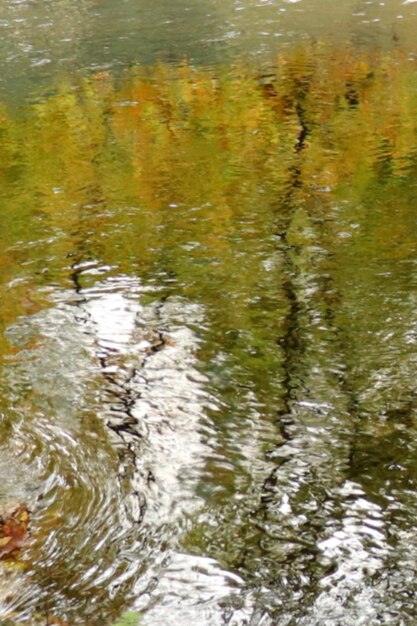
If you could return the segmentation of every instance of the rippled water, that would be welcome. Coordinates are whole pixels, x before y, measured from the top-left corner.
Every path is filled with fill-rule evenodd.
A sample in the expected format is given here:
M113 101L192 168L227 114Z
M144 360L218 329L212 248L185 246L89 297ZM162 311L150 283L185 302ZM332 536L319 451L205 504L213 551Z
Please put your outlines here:
M205 2L32 1L20 0L1 5L0 208L0 512L20 503L30 511L30 537L18 556L0 561L0 623L9 626L25 624L125 625L137 617L143 625L243 626L413 624L417 616L416 465L416 258L417 86L414 36L417 6L416 2L335 2L330 0Z
M205 449L200 429L210 430L210 423L202 418L211 398L203 387L206 380L195 368L193 354L199 342L189 325L201 323L201 313L197 306L168 299L155 306L140 304L141 287L139 280L117 275L110 280L97 282L89 288L53 293L54 307L25 318L7 329L8 340L20 350L8 363L5 379L9 395L20 400L14 403L11 428L6 447L9 465L24 462L24 475L21 482L11 484L8 491L29 501L34 512L33 581L38 590L19 590L11 602L28 613L42 601L60 606L76 616L80 610L91 623L102 623L101 601L126 602L124 588L146 570L146 583L140 578L140 589L144 594L153 576L157 576L169 554L161 554L161 543L171 542L198 503L194 490L202 469ZM94 264L74 268L77 278L94 270Z
M353 42L356 47L374 45L388 48L400 44L415 52L415 30L417 22L416 2L404 0L346 0L339 2L332 0L190 0L155 0L151 5L145 0L125 0L115 3L111 0L5 0L0 7L0 45L1 67L0 88L5 98L13 101L51 88L51 79L82 71L118 69L137 63L151 63L158 59L177 62L187 56L193 63L222 64L241 56L263 66L283 47L304 41L321 39L346 43Z

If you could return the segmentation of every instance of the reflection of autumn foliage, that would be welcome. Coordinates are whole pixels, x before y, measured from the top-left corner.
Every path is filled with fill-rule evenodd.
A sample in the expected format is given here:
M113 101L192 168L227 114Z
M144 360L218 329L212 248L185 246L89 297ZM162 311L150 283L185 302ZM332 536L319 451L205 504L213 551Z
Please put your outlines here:
M248 441L245 454L257 458L256 446L270 445L269 425L255 434L253 424L290 411L297 397L340 398L340 414L353 405L373 411L402 409L415 386L414 301L415 240L414 180L417 163L417 76L413 61L399 51L386 56L318 45L283 52L267 71L259 72L239 65L226 69L163 66L132 69L117 79L103 71L74 85L62 85L54 95L39 100L17 114L0 109L0 331L51 304L48 295L67 289L80 291L103 270L138 276L149 289L144 298L174 293L205 305L205 338L198 357L210 365L212 378L223 403L234 451L239 449L238 438ZM20 508L0 519L0 559L12 557L24 546L28 530L28 512ZM11 346L4 331L0 333L0 356L29 349L37 336L26 335ZM209 471L222 485L236 480L234 467L214 463ZM224 525L231 538L230 554L239 543L233 511L231 523ZM16 386L16 398L29 404L34 401L29 390ZM79 273L74 268L89 267L91 272ZM39 540L51 529L44 525ZM257 578L259 561L253 560Z
M83 81L77 89L64 86L58 94L30 107L23 118L13 119L2 109L0 117L0 175L2 186L14 196L17 191L15 180L23 181L18 189L20 205L30 205L35 197L38 208L52 216L54 227L60 228L72 221L78 221L80 205L102 202L144 204L151 210L179 203L198 205L209 202L216 207L211 216L211 229L221 229L221 223L231 218L238 204L261 186L274 187L274 193L286 193L294 183L294 169L298 169L297 187L314 194L353 185L357 193L388 171L402 177L414 159L417 104L413 63L399 53L386 58L317 46L282 54L264 77L241 67L226 71L203 70L185 65L176 68L162 65L146 70L129 71L116 86L108 74L101 73ZM303 133L303 151L296 150ZM155 213L150 219L156 227L159 221Z
M414 172L417 143L417 79L413 61L400 52L383 55L321 45L316 45L283 52L268 71L260 72L241 66L223 69L160 65L129 70L117 80L103 71L74 85L65 84L53 95L35 102L16 115L0 109L0 218L0 296L9 309L2 318L6 326L19 314L30 312L34 298L24 280L9 289L5 286L26 258L25 245L30 246L30 272L42 286L65 276L71 259L96 259L129 271L140 264L142 272L163 268L180 276L186 296L218 299L233 294L237 306L228 311L230 327L253 327L251 320L237 319L260 284L275 291L278 301L286 301L281 289L265 268L276 248L273 233L286 232L290 245L332 247L341 228L347 236L358 217L353 207L348 216L346 202L357 207L366 203L367 194L386 196L387 185L392 189L391 198L399 196L393 188ZM368 224L375 237L394 243L386 256L409 254L410 246L399 211L386 203L386 211L378 214L378 224ZM387 227L396 237L386 238ZM275 267L283 262L275 255Z
M281 55L268 75L260 77L242 67L222 72L193 68L185 64L177 68L161 65L147 71L139 69L126 74L116 87L109 75L101 73L83 81L78 89L64 88L56 95L34 105L23 119L12 120L3 109L1 116L0 170L3 184L22 176L41 196L43 208L60 209L60 190L76 193L79 200L90 195L94 186L98 198L111 198L117 192L147 201L153 207L162 206L168 197L172 200L216 201L227 215L227 196L265 177L284 186L291 181L291 169L297 156L294 150L302 129L306 131L301 179L312 190L325 186L333 188L354 178L363 184L377 174L389 156L395 173L402 174L415 147L415 76L412 62L399 54L385 58L354 54L352 50L338 50L317 46ZM194 183L197 175L203 176L198 186Z
M354 227L368 197L385 199L374 223L370 211L364 209L367 236L359 245L368 245L370 235L381 242L388 258L408 257L413 245L405 217L408 200L395 189L415 171L417 142L417 78L413 61L399 51L386 56L317 44L283 52L269 70L261 72L240 65L223 69L160 65L130 70L116 80L105 71L79 81L77 85L63 84L55 94L39 100L15 115L0 107L0 298L3 303L2 322L5 328L20 314L27 314L42 305L42 291L34 295L35 288L64 280L73 260L96 259L125 271L164 272L177 276L184 295L218 303L223 297L222 324L226 328L242 328L253 335L256 318L260 330L276 318L276 306L288 307L284 286L276 278L283 275L284 257L277 256L277 234L286 232L286 243L304 252L296 262L310 266L309 248L339 251L356 243ZM259 352L259 368L268 361L259 348L264 340L252 336L251 359ZM8 285L29 258L30 279ZM250 300L259 290L270 294L271 303ZM275 348L271 368L277 368ZM241 339L244 350L250 339ZM264 322L269 309L271 320Z
M138 276L149 289L144 298L174 293L204 304L206 340L198 356L209 365L226 407L227 420L240 422L231 439L245 436L247 405L260 420L290 410L304 372L306 383L301 394L321 392L312 373L323 369L339 395L350 394L364 406L389 406L395 393L400 400L414 386L415 352L402 328L409 313L396 293L397 261L415 259L414 179L417 162L417 77L413 62L398 51L386 56L318 45L284 52L265 73L238 66L227 69L161 66L131 69L118 79L103 71L74 85L62 85L54 95L40 99L17 114L0 106L0 356L20 351L23 360L29 357L37 335L14 333L15 346L4 332L17 321L51 305L48 295L67 289L79 291L102 270ZM0 559L15 558L26 543L30 514L20 506L0 518ZM393 340L399 358L380 350L381 337L374 329L384 328L388 301L391 320L402 321ZM214 462L211 471L224 484L235 481L235 472ZM31 406L31 391L17 383L14 398ZM55 517L37 536L39 544L57 522ZM249 419L250 458L257 442ZM403 272L404 294L413 292L407 272ZM377 283L372 265L377 268L385 260L384 273ZM258 445L270 444L267 428ZM233 523L232 544L239 544ZM10 411L4 394L4 414ZM90 273L73 269L90 266ZM382 367L385 379L376 379ZM393 276L390 288L386 276Z
M338 50L324 46L316 46L282 54L268 74L261 77L240 66L226 72L193 68L185 64L178 68L160 65L152 69L128 72L116 86L108 74L102 73L84 80L78 88L63 87L59 93L33 106L23 119L11 119L3 109L1 115L0 172L3 186L22 176L31 195L35 189L43 209L53 213L57 222L62 214L62 192L70 192L80 203L91 199L111 201L116 195L145 202L151 209L182 201L216 203L217 220L230 218L229 195L250 193L250 187L266 180L283 188L291 184L295 161L300 169L300 180L312 193L352 182L361 188L388 167L402 176L415 152L416 102L414 64L399 53L389 57L358 54L349 49ZM305 134L302 157L295 149L302 130Z

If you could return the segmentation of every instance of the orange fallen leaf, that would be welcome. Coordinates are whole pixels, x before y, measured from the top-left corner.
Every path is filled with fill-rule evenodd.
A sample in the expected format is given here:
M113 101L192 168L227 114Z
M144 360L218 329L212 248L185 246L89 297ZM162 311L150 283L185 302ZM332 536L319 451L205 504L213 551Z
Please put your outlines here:
M9 536L5 536L5 537L0 538L0 547L7 545L12 539L13 538Z
M26 507L20 505L15 508L10 508L0 516L0 559L4 559L17 556L22 547L27 543L28 537L29 513Z

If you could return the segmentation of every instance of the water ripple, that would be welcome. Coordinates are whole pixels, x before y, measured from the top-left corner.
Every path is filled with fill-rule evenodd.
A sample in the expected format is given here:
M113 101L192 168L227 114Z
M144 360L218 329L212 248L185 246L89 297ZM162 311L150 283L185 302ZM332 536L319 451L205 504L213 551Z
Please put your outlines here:
M206 378L195 369L196 334L189 328L203 318L200 308L182 301L168 300L142 306L139 281L121 276L102 281L73 293L58 292L51 308L19 322L8 330L8 338L20 348L5 368L5 383L16 400L13 424L4 447L16 450L16 463L25 477L25 491L13 491L13 483L5 495L27 501L32 511L32 544L26 555L27 571L25 588L8 595L6 613L12 610L23 616L42 609L42 602L60 609L61 614L74 620L81 605L93 625L101 619L87 604L92 593L104 603L126 601L133 592L132 586L156 560L163 545L173 545L184 521L200 505L195 490L208 453L201 431L210 432L210 422L205 416L206 405L213 401L205 389Z

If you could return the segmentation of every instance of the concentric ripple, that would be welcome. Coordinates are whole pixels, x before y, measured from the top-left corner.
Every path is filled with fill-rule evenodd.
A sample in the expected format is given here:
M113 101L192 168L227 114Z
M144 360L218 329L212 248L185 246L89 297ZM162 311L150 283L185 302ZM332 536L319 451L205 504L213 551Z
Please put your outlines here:
M2 448L18 479L9 481L4 466L4 499L25 500L32 512L32 542L25 555L26 573L10 574L2 614L32 620L46 612L75 623L81 614L92 624L103 623L131 599L144 593L151 577L145 572L162 572L174 558L176 538L188 516L199 504L194 492L207 452L200 430L210 428L204 409L213 401L204 389L205 379L194 367L198 340L190 325L202 321L200 308L177 299L141 305L141 285L134 279L121 275L72 292L54 292L52 308L24 319L8 330L9 341L17 348L4 369L4 386L13 403L2 425ZM225 577L220 596L230 591ZM217 571L212 581L219 588Z

